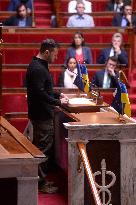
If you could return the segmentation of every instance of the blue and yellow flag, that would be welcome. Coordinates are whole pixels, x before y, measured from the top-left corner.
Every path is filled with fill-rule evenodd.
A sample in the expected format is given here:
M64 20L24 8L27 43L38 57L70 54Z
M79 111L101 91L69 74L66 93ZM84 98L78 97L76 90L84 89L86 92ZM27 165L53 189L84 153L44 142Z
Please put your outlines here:
M85 92L88 93L90 89L90 86L89 81L87 68L85 64L77 64L77 75L75 80L74 83L80 90Z
M116 89L116 94L113 101L111 105L118 113L124 115L122 114L126 114L129 117L131 117L131 107L128 95L127 89L125 85L126 84L121 83L123 82L118 82L117 91Z

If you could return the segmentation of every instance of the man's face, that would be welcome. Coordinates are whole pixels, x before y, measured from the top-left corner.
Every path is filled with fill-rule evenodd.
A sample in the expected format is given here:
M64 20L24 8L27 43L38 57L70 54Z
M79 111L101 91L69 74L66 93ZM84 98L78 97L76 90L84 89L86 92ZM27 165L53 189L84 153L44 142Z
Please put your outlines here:
M77 8L77 12L79 15L83 15L84 14L84 10L85 10L84 4L80 3L78 4L77 5L76 10Z
M129 5L128 5L124 7L124 15L132 15L132 7Z
M25 6L22 5L18 10L18 13L21 18L25 18L27 15L27 11L25 7Z
M113 61L110 59L109 59L106 65L106 68L109 73L111 73L112 69L114 71L116 67L117 63Z
M48 51L47 61L50 63L52 63L57 59L58 53L58 48L54 48L54 50L52 51Z
M112 44L114 48L117 47L121 47L122 41L120 37L113 37L112 42Z

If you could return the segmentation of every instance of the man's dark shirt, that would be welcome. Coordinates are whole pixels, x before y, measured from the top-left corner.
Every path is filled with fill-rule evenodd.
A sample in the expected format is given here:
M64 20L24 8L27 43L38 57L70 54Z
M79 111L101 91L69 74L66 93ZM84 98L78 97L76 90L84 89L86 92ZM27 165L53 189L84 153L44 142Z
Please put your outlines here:
M26 75L27 97L28 105L28 115L29 119L34 120L40 120L44 121L45 120L51 119L53 118L53 114L54 106L61 105L61 103L59 99L58 99L60 95L59 93L54 93L53 90L52 79L48 69L48 62L39 58L35 57L33 57L32 61L29 65Z

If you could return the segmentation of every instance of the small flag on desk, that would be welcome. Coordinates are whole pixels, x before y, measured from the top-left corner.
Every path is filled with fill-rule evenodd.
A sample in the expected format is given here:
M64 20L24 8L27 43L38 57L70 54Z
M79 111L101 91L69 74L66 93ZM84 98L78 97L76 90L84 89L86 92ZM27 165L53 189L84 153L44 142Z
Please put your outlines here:
M131 107L129 99L127 90L125 84L121 83L123 82L118 82L117 91L116 89L116 94L113 101L111 105L118 113L122 115L125 114L129 117L131 117Z
M74 83L80 90L85 92L88 93L90 89L88 74L87 68L85 64L77 64L77 75L75 79Z

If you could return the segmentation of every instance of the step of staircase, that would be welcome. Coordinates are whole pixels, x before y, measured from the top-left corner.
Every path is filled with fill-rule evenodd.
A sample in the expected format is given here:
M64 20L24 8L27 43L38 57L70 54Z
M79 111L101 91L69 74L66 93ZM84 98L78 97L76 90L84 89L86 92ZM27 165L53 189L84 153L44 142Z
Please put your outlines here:
M50 1L40 0L35 0L34 3L34 7L35 21L36 27L40 27L44 28L47 27L51 27L50 22L51 17L52 13L51 3Z
M41 17L39 18L49 18L50 19L52 12L50 11L45 11L47 12L43 11L35 11L35 17L37 18Z
M34 3L42 3L43 2L47 4L51 2L48 0L44 1L46 0L34 0Z
M51 28L51 26L49 25L37 25L36 28Z
M35 12L37 10L47 10L45 11L51 10L51 5L50 4L46 4L44 2L40 3L34 3Z
M42 19L44 18L41 19L39 18L35 20L36 26L37 27L44 27L42 28L46 27L50 27L50 19Z

